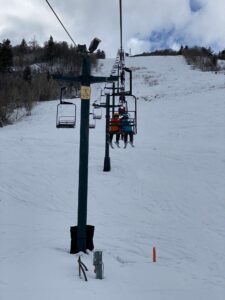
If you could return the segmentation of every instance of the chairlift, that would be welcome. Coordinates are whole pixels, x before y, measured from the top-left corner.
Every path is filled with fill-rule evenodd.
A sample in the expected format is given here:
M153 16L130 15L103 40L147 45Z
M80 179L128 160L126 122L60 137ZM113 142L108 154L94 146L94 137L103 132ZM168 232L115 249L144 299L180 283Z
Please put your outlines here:
M94 114L93 113L89 113L89 127L90 129L94 129L96 126L96 119L94 118Z
M129 115L129 119L131 123L133 129L133 133L136 134L137 134L137 100L136 96L132 95L127 96L125 97L132 97L134 101L133 111L128 108L127 101L126 102L127 114Z
M57 106L56 123L56 127L59 128L74 128L76 125L76 106L74 103L62 100L62 96L63 92L66 88L67 87L63 87L61 88L60 97L60 102Z
M133 95L129 95L124 98L122 103L120 100L120 98L118 104L120 105L115 105L115 107L118 107L118 112L120 116L120 119L124 113L128 115L129 124L131 125L133 134L137 134L137 98ZM134 101L134 103L132 106L132 108L128 107L128 104L130 101L126 99L128 97L132 97ZM114 111L113 107L111 111L112 117L114 112ZM121 132L120 131L121 135L123 134L122 130ZM111 127L111 120L109 124Z
M119 130L115 133L118 134L119 134L119 139L123 140L124 139L124 135L128 132L126 131L124 131L121 123L116 123L110 119L108 129L108 134L113 133L115 132L111 131L111 127L117 125L115 126L119 126ZM123 124L126 126L127 126L131 127L131 131L133 134L134 136L137 132L136 125L136 121L134 115L133 116L130 112L128 113L127 111L128 118L126 119L127 125Z
M123 115L124 113L128 113L128 108L127 101L125 100L122 102L119 101L119 106L118 111L120 115Z
M105 106L106 104L105 98L106 96L105 90L101 90L100 99L100 106Z
M102 108L99 106L95 106L93 103L94 108L93 106L93 119L102 119Z
M56 125L57 128L75 128L76 124L76 105L73 103L65 101L61 101L57 106Z
M101 89L100 97L105 96L105 92L104 89Z

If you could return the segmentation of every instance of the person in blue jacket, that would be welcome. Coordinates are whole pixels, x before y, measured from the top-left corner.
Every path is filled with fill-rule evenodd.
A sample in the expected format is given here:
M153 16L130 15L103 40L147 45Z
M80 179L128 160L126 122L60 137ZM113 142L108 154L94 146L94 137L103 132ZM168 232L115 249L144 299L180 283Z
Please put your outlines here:
M124 148L128 147L127 146L128 140L128 135L130 140L131 141L129 141L132 147L134 147L133 142L133 135L134 135L133 131L133 127L132 122L129 118L129 116L128 114L124 114L121 119L121 129L123 134L124 140Z

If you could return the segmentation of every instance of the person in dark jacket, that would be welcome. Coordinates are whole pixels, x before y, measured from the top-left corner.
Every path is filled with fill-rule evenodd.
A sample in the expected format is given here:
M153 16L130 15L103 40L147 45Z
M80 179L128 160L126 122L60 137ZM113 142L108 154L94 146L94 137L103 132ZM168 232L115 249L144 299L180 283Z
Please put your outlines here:
M133 142L133 135L134 135L133 131L133 127L132 122L129 118L129 116L128 114L124 114L121 119L121 129L123 134L124 140L124 148L128 147L127 146L128 140L128 135L130 140L131 141L129 141L132 147L134 147Z
M118 110L120 116L123 116L126 112L126 107L123 105L121 105Z

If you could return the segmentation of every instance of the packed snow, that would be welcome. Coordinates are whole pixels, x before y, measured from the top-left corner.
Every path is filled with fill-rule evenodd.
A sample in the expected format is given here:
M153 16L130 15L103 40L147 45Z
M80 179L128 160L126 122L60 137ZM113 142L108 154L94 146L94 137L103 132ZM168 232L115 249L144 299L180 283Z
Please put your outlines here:
M133 92L138 98L138 132L134 140L135 148L123 149L123 141L120 148L110 149L112 172L103 172L105 144L105 117L97 121L97 128L90 130L88 209L88 224L95 225L94 248L103 250L104 280L95 279L92 253L82 255L82 260L89 269L87 273L88 283L78 276L78 255L70 255L70 226L76 225L77 218L80 100L76 100L78 121L75 129L55 129L55 122L57 101L39 103L33 110L32 115L14 124L0 129L1 146L0 151L0 300L92 299L105 300L143 299L166 300L225 300L225 225L224 221L225 203L225 78L223 73L203 72L191 69L181 57L138 57L127 58L126 65L133 69ZM98 72L110 72L113 61L102 59ZM100 92L100 84L92 85L92 101L96 100ZM152 262L152 248L156 246L157 262ZM127 106L133 106L132 99Z

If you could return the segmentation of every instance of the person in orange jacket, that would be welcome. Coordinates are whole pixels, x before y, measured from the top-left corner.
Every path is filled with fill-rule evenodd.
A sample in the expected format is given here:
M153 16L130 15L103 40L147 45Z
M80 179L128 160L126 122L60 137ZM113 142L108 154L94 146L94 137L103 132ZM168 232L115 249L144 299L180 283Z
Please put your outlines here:
M113 148L112 142L114 134L116 134L116 144L119 148L119 141L121 128L120 126L120 122L119 113L117 112L115 112L112 119L110 121L110 126L109 130L110 138L110 146Z

